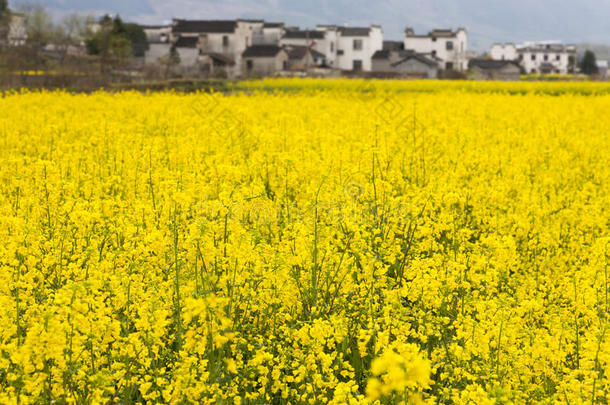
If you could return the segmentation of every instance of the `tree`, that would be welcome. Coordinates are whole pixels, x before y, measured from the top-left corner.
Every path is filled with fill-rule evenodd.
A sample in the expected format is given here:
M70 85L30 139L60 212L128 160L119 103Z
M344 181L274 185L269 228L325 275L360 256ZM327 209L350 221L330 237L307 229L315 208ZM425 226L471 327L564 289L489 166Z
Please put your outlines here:
M86 40L85 43L89 54L100 56L100 65L102 73L106 72L109 65L114 64L120 64L131 55L132 49L132 43L129 37L122 21L118 15L113 20L110 16L106 15L99 20L98 27Z
M7 39L8 35L11 17L10 14L10 10L8 7L8 0L0 0L0 46Z
M576 61L576 59L574 55L570 55L568 58L568 73L573 74L571 73L575 73Z
M60 55L60 63L63 63L68 51L71 46L77 46L81 45L88 35L88 28L93 19L89 16L85 16L75 13L66 15L62 18L61 23L57 26L53 41Z
M147 37L145 32L143 28L139 24L133 23L124 23L123 28L124 26L124 32L127 37L131 42L133 44L138 44L147 43Z
M0 19L4 17L9 11L8 5L8 1L6 0L0 0Z
M56 28L52 18L45 8L42 5L30 3L23 3L19 5L18 11L25 16L25 20L28 44L34 48L38 48L45 45L50 42L56 32Z
M594 52L587 50L584 55L581 61L580 66L581 72L588 75L597 74L599 70L598 69L596 59Z

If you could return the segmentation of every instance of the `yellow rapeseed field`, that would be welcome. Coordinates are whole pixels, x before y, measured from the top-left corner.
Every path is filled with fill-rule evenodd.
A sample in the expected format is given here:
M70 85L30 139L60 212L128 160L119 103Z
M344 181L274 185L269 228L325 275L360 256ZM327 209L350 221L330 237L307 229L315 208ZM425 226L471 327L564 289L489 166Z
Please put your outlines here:
M610 85L591 83L487 83L280 79L243 83L230 94L116 93L14 92L0 99L0 403L346 404L440 403L444 404L607 403L610 399Z

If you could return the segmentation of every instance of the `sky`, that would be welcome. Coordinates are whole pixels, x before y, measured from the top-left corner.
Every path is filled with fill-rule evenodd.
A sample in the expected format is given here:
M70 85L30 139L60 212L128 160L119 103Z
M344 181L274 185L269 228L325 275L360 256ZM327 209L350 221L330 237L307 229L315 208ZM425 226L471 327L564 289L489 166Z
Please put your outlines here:
M57 16L73 11L97 14L105 12L121 15L126 20L148 24L155 24L170 21L172 17L203 19L263 18L267 21L282 21L290 25L313 28L317 24L333 24L357 26L376 24L382 25L385 39L401 40L405 27L413 27L417 31L426 32L435 28L450 28L465 27L469 34L470 48L483 50L495 42L520 42L528 40L558 40L568 43L610 43L610 0L582 0L578 1L552 0L513 0L507 1L485 0L329 0L108 0L37 0ZM14 6L18 1L13 0L10 4Z

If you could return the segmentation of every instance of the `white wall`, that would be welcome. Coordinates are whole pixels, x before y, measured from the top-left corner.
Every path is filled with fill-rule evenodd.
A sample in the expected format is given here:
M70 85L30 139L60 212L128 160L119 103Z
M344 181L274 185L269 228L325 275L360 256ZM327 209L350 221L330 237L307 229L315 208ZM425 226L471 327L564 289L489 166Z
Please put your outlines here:
M319 49L314 49L324 54L326 58L326 62L329 67L336 67L337 63L337 52L338 40L337 42L338 34L336 28L329 28L324 30L325 32L325 39L320 45L321 50Z
M150 43L162 43L169 42L171 31L171 26L167 26L151 27L144 27L143 29L147 37L147 41Z
M491 49L490 55L493 60L518 60L517 47L513 44L494 44Z
M242 69L244 76L251 75L270 75L282 71L284 67L284 64L288 64L288 55L283 50L280 53L273 57L244 57ZM252 64L252 70L247 70L247 63L249 60Z
M222 54L234 60L237 68L235 74L239 76L242 72L240 70L242 66L242 55L246 48L253 44L253 35L259 25L262 29L262 23L258 22L250 22L238 20L235 31L231 33L207 33L203 34L195 33L180 34L186 37L196 37L203 36L206 38L202 40L203 46L201 50L205 52L213 52ZM226 35L228 39L228 46L223 46L223 39ZM173 40L177 39L174 35Z
M25 16L21 14L15 13L11 15L11 19L9 24L9 28L7 36L9 46L20 46L25 45L28 36L27 31Z
M279 44L285 30L281 27L263 27L263 44L275 45Z
M567 74L569 66L569 58L570 54L567 52L557 52L538 50L526 50L518 52L521 58L520 62L521 66L525 69L526 73L541 73L541 65L544 63L550 63L554 68L552 73L556 73Z
M144 59L145 64L155 64L159 63L159 58L170 54L170 43L150 43L148 49L145 53L145 61Z
M453 69L457 70L466 71L468 62L466 54L468 49L467 35L464 29L459 29L455 36L449 37L414 36L407 34L405 36L404 45L406 50L412 50L419 53L430 54L435 56L442 61L440 68L447 69L450 63L453 65ZM447 49L449 41L452 45L452 49Z
M180 58L180 66L184 67L188 67L188 68L196 66L198 63L199 52L197 48L175 48Z
M314 50L319 52L325 55L327 63L330 67L335 67L337 56L337 33L335 29L325 29L319 28L316 30L324 32L324 39L288 38L282 38L280 41L280 46L290 45L297 46L303 46L310 47Z
M362 71L368 72L372 71L372 57L375 52L383 48L383 34L380 27L374 26L370 30L368 36L342 36L339 30L338 38L337 68L344 70L352 70L354 65L355 60L362 60ZM362 50L354 50L354 40L362 40ZM343 55L338 52L343 50Z

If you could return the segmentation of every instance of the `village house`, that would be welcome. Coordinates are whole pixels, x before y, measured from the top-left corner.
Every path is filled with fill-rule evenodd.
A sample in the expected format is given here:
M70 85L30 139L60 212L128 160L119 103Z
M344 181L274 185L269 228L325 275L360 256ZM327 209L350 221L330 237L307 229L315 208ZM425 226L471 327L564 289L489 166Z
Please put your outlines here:
M158 64L175 51L179 57L179 68L184 73L214 75L225 74L229 77L238 77L244 74L242 56L248 47L255 45L272 45L277 46L285 31L284 23L267 23L262 20L196 20L174 19L171 25L143 26L148 41L148 45L144 59L146 64Z
M440 68L446 70L466 71L468 67L467 48L467 34L465 28L459 28L455 31L448 29L438 29L431 31L426 35L416 35L412 28L407 28L405 32L404 49L413 51L418 53L429 54L434 58L438 58L441 62Z
M310 30L287 29L284 34L279 43L283 47L293 46L309 48L324 55L326 64L330 67L335 67L336 63L336 44L337 36L336 29L321 30L323 29Z
M172 45L179 57L180 66L189 69L197 69L199 60L200 44L200 37L179 37Z
M255 41L254 43L273 45L279 45L280 41L283 36L285 32L284 23L280 23L264 22L262 29L262 38L259 43Z
M309 47L325 56L325 62L328 67L348 71L365 71L370 72L372 68L371 60L374 53L383 48L383 35L381 27L374 25L370 27L341 27L334 25L318 25L315 30L301 30L287 29L279 45L284 46L290 45Z
M274 74L283 70L288 70L288 65L289 57L286 50L276 45L252 45L243 52L242 59L243 62L242 71L245 76L266 76Z
M520 67L516 61L508 60L478 59L479 58L469 60L469 65L470 77L477 80L489 80L512 81L516 81L520 80L520 75L521 71Z
M382 50L399 51L404 50L404 42L400 41L384 40L383 43Z
M174 19L170 35L170 44L176 45L180 38L199 38L196 42L191 39L185 42L181 42L176 49L188 47L191 51L178 52L187 56L186 60L180 59L180 65L189 66L192 60L192 48L194 42L198 52L202 56L206 56L202 59L209 61L210 57L220 64L220 55L227 70L227 75L231 77L239 76L243 73L241 69L242 65L241 61L242 55L247 48L254 44L254 37L259 41L264 41L264 22L260 20L192 20Z
M309 71L311 68L322 67L326 65L325 55L309 47L301 46L288 45L283 47L289 56L288 65L288 70L295 71Z
M495 60L516 60L526 73L531 73L548 74L552 73L559 74L566 74L573 71L576 58L576 47L572 45L565 45L557 41L542 41L538 42L527 42L521 45L516 46L511 44L494 44L491 49L490 54L491 58Z
M376 25L368 27L338 27L337 57L337 68L342 70L361 71L368 72L372 71L372 58L375 53L383 48L383 33L381 27Z
M142 26L147 38L147 47L144 56L144 63L147 65L153 65L158 64L162 57L166 57L169 55L171 47L170 41L171 29L171 25L144 25Z
M516 45L512 43L500 44L497 43L492 46L489 56L490 54L491 59L496 60L518 61L518 54Z
M8 25L8 30L6 39L6 43L10 46L22 46L26 44L28 37L27 32L26 19L24 14L12 12L10 15L10 21Z
M400 77L421 78L436 78L438 75L438 65L439 61L428 55L417 53L412 51L384 49L376 52L372 58L372 71L380 74Z

